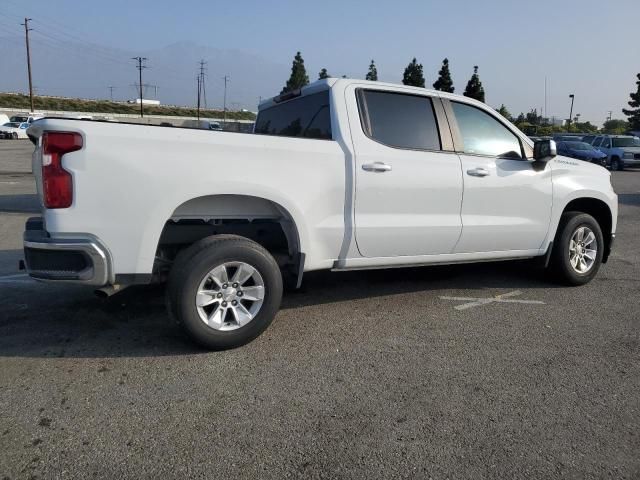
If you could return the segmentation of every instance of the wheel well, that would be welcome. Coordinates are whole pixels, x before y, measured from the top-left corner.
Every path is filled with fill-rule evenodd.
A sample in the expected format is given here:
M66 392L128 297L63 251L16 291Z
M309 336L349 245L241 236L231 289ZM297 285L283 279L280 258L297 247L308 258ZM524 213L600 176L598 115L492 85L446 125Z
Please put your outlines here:
M299 236L295 223L287 210L274 202L262 198L242 195L212 195L192 199L177 207L165 224L159 239L154 267L154 273L163 280L178 252L199 240L212 235L223 234L234 234L248 238L258 243L272 254L282 269L297 274L303 257L300 252Z
M612 228L612 217L611 212L607 204L600 200L593 198L580 198L572 201L566 206L563 212L577 211L589 214L598 222L602 231L605 244L603 262L606 262L610 248Z

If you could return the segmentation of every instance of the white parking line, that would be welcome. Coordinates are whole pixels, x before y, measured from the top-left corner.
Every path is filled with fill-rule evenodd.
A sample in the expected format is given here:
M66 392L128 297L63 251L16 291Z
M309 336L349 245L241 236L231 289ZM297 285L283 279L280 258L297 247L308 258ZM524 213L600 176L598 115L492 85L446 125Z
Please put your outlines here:
M468 302L454 307L457 310L463 310L493 303L509 303L532 304L545 304L545 302L537 300L529 300L515 299L509 298L521 295L521 291L518 290L486 298L466 297L460 297L440 296L439 299L446 300Z
M21 278L28 277L28 274L24 273L19 273L21 274L14 274L2 276L0 276L0 281L3 280L8 279Z
M0 284L14 284L31 283L36 282L30 277L26 274L15 274L13 275L0 276Z

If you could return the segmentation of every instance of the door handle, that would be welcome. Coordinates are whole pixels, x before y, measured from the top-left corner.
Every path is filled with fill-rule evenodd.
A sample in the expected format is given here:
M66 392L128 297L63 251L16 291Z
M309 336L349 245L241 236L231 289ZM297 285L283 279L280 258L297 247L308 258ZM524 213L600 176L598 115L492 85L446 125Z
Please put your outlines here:
M392 166L381 162L375 162L373 163L367 164L363 164L362 167L363 170L373 172L383 172L390 171L392 170Z
M480 168L471 169L467 170L467 174L471 176L480 177L484 177L489 175L490 174L488 170L484 168L478 167Z

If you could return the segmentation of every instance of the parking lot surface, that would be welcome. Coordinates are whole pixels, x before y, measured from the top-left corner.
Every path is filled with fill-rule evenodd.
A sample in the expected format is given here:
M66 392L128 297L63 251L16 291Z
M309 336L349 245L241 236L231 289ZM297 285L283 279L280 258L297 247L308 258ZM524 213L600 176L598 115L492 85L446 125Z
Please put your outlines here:
M640 478L640 171L615 172L612 179L620 201L618 236L612 256L590 285L571 289L548 283L529 262L488 263L464 266L339 273L323 272L305 275L303 290L284 296L283 308L270 328L254 342L236 350L212 353L194 347L166 317L162 287L133 287L107 299L98 299L84 286L38 284L17 272L24 220L39 210L32 176L28 175L30 145L0 142L0 171L14 172L0 176L0 478L431 478Z

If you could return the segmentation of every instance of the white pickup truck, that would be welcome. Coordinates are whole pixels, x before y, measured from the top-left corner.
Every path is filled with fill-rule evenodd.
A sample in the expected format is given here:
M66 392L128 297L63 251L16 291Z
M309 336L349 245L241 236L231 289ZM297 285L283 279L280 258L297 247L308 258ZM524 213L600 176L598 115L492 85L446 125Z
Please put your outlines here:
M42 217L29 219L23 239L28 273L38 280L82 282L109 294L129 285L167 280L168 310L194 340L211 349L232 348L254 339L270 324L280 305L284 284L300 285L303 272L323 269L348 270L475 262L539 257L555 279L575 286L589 282L609 255L616 232L617 201L607 169L556 155L554 141L533 142L491 108L468 98L426 89L348 79L327 79L261 103L253 134L48 118L35 122L27 132L36 146L32 165L42 203Z

